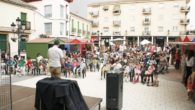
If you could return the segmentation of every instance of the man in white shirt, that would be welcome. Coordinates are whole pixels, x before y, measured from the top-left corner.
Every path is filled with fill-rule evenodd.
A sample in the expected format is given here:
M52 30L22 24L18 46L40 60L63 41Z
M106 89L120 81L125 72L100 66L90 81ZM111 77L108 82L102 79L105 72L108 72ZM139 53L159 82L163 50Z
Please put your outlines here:
M59 40L55 40L54 42L54 46L50 48L49 47L48 53L48 57L50 68L50 72L52 77L56 77L60 78L61 72L61 68L64 64L64 56L63 51L59 48L58 47L60 43Z

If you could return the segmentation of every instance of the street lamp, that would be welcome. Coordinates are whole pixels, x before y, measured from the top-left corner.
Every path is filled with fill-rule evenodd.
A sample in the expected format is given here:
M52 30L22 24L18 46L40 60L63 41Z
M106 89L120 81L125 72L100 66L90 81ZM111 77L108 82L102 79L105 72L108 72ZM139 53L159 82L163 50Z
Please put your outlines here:
M167 45L168 45L169 39L170 30L168 30L167 33L167 39L166 37L167 41Z
M20 40L23 39L22 36L25 30L25 23L22 23L21 19L18 17L17 17L16 21L16 25L14 22L11 23L12 31L14 34L13 38L12 36L11 39L14 43L15 42L18 40L18 56L20 53ZM15 37L15 32L17 35L17 37Z
M100 42L101 44L100 39L101 41L100 35L100 31L99 30L97 31L98 35L98 45L100 49Z

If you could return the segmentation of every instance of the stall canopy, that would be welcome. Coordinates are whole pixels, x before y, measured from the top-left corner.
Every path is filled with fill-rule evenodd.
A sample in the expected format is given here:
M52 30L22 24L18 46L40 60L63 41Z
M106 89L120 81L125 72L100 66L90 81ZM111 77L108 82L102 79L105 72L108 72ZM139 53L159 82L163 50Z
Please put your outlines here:
M77 39L74 39L70 41L70 44L80 44L81 42L81 41Z
M140 44L143 45L151 43L151 42L146 39L143 40L143 42L142 40Z
M59 38L38 38L28 41L26 46L27 56L28 57L35 59L38 53L39 53L45 58L47 58L47 53L49 46L53 44L55 40L55 39L59 39L60 43L60 44L64 44L65 43L64 40L63 40Z

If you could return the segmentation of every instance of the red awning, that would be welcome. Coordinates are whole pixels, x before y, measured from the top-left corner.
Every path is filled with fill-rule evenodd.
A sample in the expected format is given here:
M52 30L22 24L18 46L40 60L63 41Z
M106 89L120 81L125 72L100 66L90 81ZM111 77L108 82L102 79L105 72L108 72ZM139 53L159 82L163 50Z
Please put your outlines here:
M189 40L188 36L184 36L186 37L184 38L183 42L190 42L190 38Z
M72 44L80 44L81 42L81 41L77 39L74 39L69 42Z

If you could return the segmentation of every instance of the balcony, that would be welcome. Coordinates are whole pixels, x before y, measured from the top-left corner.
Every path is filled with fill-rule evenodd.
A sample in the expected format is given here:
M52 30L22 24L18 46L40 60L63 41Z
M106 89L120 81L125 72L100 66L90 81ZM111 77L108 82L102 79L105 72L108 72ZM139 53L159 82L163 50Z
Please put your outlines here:
M149 31L143 31L142 34L144 36L150 36L151 34L151 32Z
M180 11L184 13L188 13L190 11L190 7L184 6L180 8Z
M25 30L31 30L31 22L27 21L25 23Z
M117 20L113 21L113 26L119 27L120 25L121 27L121 21L120 20Z
M185 25L189 24L190 20L188 19L181 19L180 22L181 25Z
M99 26L99 22L95 21L92 22L92 27L98 27Z
M76 28L72 28L71 32L72 30L72 33L76 33Z
M119 31L114 31L113 34L113 36L121 36L121 32Z
M120 15L121 13L120 5L115 5L117 6L114 6L113 10L113 14L116 15Z
M150 25L151 21L150 19L146 18L143 20L143 25Z
M142 10L143 14L151 14L151 8L145 8Z
M93 37L94 36L97 36L97 32L92 32Z
M92 11L94 12L90 12L90 15L93 17L98 17L99 15L99 11Z

